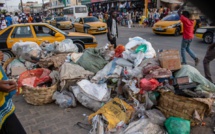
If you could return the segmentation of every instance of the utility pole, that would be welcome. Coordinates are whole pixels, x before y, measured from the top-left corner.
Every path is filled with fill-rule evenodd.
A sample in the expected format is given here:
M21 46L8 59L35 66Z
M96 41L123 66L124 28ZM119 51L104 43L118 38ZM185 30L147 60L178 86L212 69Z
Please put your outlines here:
M144 0L145 2L144 6L145 5L144 15L147 19L148 15L147 17L148 11L148 0Z
M20 0L22 13L24 13L23 5L22 0Z

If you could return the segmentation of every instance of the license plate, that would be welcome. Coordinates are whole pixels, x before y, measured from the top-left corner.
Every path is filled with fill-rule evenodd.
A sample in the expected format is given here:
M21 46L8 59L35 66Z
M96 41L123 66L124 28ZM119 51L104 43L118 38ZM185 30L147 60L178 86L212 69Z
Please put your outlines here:
M161 28L156 28L156 30L160 31L164 30Z
M105 30L105 28L100 28L97 30L101 31Z

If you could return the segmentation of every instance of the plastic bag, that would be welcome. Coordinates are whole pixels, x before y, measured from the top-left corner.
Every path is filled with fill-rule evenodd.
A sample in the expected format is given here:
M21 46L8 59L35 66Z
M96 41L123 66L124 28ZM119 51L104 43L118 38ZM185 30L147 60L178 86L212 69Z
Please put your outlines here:
M61 93L57 91L53 94L52 99L57 101L54 102L57 104L62 108L67 108L73 106L71 107L76 107L76 101L74 95L70 92L65 90L61 92Z
M143 78L142 80L141 78L140 84L140 88L145 91L150 91L154 90L159 86L159 82L155 79L149 79Z
M140 65L145 56L146 55L142 52L139 52L137 55L136 59L134 61L134 66L136 67Z
M149 119L140 119L134 122L131 122L127 128L121 133L119 134L164 134L166 133L165 130L164 130L158 125L151 123Z
M18 57L20 57L25 60L33 62L38 62L41 56L42 49L39 47L37 43L33 42L18 42L14 44L12 48L12 52L14 52L14 54Z
M200 85L208 87L208 91L206 88L206 91L211 92L215 92L215 85L208 80L203 76L201 74L196 68L189 65L183 65L181 69L175 73L175 77L179 77L188 76L190 78L190 82L195 82L200 84Z
M96 112L90 115L88 119L91 123L93 117L97 115L103 115L107 121L108 123L107 129L110 130L116 127L116 126L119 122L124 121L126 123L128 123L134 111L134 108L122 100L118 98L115 98L113 99L107 103L101 108Z
M23 72L19 77L18 82L18 89L24 85L27 85L32 87L36 87L40 84L50 81L51 81L51 79L49 75L51 72L50 70L42 68L38 68L40 69L36 69Z
M19 61L21 60L15 59L10 63L8 64L7 69L7 74L11 74L12 69L11 71L11 69L14 67L25 67L25 65L21 62Z
M132 67L133 65L133 64L126 60L122 58L119 58L116 60L116 64L124 67Z
M78 101L79 102L84 106L87 108L92 109L90 110L96 111L102 107L104 103L105 102L102 102L92 99L81 90L79 86L71 86L70 89L71 90L73 91L75 97Z
M85 79L83 80L82 80L78 82L77 83L78 86L80 86L81 90L89 97L95 100L100 101L108 101L110 99L110 95L111 91L107 88L107 84L106 83L102 84L98 84L92 83L89 81Z
M166 119L164 115L163 116L162 112L156 109L151 109L153 110L148 110L147 109L146 114L149 118L151 122L158 125L163 126Z
M144 53L147 51L147 45L143 44L142 44L136 48L135 53L139 53L140 51Z
M168 134L190 134L190 121L182 119L183 118L173 117L169 117L165 122L165 126L167 130Z
M61 53L76 52L78 52L78 48L73 42L71 39L66 39L61 42L55 42L54 45L56 45L56 52Z
M115 50L115 57L121 57L123 52L124 50L125 52L125 47L122 45L118 45Z
M42 42L40 46L42 50L49 52L54 52L56 50L56 46L49 42L43 41L45 42Z

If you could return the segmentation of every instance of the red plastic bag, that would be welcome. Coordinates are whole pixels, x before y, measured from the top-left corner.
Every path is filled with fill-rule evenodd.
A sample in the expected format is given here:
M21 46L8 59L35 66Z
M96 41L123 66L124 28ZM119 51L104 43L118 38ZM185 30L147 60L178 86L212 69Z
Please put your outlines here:
M154 90L159 86L159 82L155 79L145 79L145 78L141 80L140 83L141 92L139 93L143 93L145 91L150 91Z
M32 87L36 87L41 84L46 82L51 81L51 79L49 75L51 72L50 70L42 68L38 68L40 69L37 69L26 71L21 74L20 75L18 81L18 93L20 93L21 88L23 85L27 85Z
M115 57L121 57L123 52L125 51L125 47L122 45L118 45L115 50Z

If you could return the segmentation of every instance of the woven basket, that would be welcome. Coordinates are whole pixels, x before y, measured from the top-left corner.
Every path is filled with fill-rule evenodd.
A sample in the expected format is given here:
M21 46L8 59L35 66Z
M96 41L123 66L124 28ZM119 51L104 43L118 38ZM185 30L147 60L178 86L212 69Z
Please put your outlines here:
M14 57L10 58L4 62L3 66L2 66L4 71L6 72L7 68L7 66L17 57Z
M57 90L58 84L57 82L56 84L55 84L50 87L37 87L35 88L27 86L22 86L23 93L24 99L25 99L27 103L34 105L42 105L47 104L53 102L52 97L53 93Z
M211 107L213 103L213 100L208 98L189 98L181 96L175 95L174 93L170 92L161 92L161 96L159 100L158 107L167 118L171 116L180 117L191 121L191 126L194 126L199 124L201 122L193 118L195 111L197 111L202 121L204 117L204 115L208 115L211 111Z

